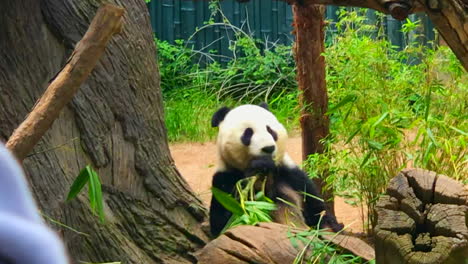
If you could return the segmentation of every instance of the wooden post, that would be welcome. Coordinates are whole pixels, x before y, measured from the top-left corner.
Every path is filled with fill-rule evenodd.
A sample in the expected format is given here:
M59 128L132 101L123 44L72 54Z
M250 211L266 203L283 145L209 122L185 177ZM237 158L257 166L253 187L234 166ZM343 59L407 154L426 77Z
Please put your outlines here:
M294 48L297 71L297 76L298 86L302 93L300 100L302 111L300 119L302 134L302 154L303 160L307 159L308 155L315 153L323 153L324 147L320 140L325 138L329 133L329 119L326 114L328 105L328 99L325 80L325 58L321 55L324 51L324 6L310 4L305 5L293 4L294 24L294 33L296 40ZM326 201L333 197L333 191L323 192L324 183L322 179L313 179ZM334 214L333 202L328 203L329 211Z
M375 231L376 262L380 264L407 263L418 263L433 264L437 263L452 264L468 264L468 189L460 183L443 175L439 175L434 172L418 169L403 170L398 176L391 180L387 189L387 194L381 197L376 208L378 219Z

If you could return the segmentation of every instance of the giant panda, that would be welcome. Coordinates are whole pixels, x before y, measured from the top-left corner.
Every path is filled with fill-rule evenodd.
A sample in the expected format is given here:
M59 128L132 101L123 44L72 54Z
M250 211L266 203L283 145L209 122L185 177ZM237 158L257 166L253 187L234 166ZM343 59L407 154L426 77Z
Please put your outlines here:
M287 132L285 128L269 110L266 102L259 105L242 105L232 109L225 107L218 109L211 118L212 127L218 127L217 147L218 155L217 168L212 180L212 186L225 192L235 194L235 184L240 180L253 175L263 174L268 176L266 186L266 195L276 203L277 208L272 217L274 221L285 224L289 218L286 214L291 213L294 217L294 224L305 224L309 226L316 226L320 221L320 227L331 229L336 232L342 229L342 225L338 223L335 217L327 212L323 215L326 210L324 202L303 193L305 192L316 197L320 196L313 182L308 177L293 161L285 151L287 136ZM223 207L213 195L210 207L210 229L213 236L219 235L231 216L230 212ZM294 207L282 202L281 199L293 203Z

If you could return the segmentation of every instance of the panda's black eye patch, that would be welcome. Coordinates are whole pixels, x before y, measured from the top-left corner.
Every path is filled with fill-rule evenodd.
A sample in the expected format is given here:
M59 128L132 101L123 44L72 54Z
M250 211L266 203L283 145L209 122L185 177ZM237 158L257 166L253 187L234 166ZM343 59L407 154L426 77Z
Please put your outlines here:
M275 141L279 140L278 139L278 137L277 133L268 126L266 126L267 130L272 136L274 140Z
M244 132L241 137L241 141L245 146L249 146L251 142L252 137L254 133L253 129L252 128L248 128L244 130Z

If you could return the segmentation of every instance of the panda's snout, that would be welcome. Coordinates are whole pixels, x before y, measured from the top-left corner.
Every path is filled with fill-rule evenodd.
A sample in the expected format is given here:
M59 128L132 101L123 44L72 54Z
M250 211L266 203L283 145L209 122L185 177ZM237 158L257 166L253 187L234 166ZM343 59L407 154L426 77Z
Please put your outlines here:
M275 150L275 146L273 145L264 147L261 149L263 153L270 154L272 154Z

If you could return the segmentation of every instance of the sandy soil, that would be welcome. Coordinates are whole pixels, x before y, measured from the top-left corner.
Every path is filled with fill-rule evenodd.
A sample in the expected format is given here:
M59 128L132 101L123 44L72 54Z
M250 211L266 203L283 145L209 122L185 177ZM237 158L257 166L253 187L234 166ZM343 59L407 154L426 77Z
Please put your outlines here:
M212 196L210 190L211 184L211 180L215 170L216 156L216 146L214 142L207 142L205 143L180 143L170 145L170 150L177 167L182 175L184 177L195 193L197 193L207 207L209 205ZM362 232L361 216L359 208L347 204L343 198L339 197L335 197L335 209L338 220L344 224L349 226L348 230L355 232ZM288 139L287 150L289 154L297 163L301 163L301 141L300 137L292 137Z

